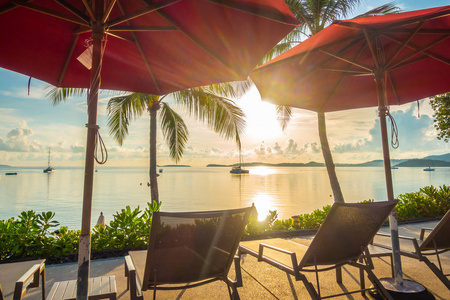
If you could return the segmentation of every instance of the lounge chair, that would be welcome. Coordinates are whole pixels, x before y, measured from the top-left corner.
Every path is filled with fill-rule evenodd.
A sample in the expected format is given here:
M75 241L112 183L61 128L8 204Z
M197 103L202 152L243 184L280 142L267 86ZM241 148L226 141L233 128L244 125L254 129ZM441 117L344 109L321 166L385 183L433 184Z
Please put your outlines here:
M289 274L293 275L297 281L302 281L312 299L322 299L360 292L364 294L367 290L364 285L364 270L368 275L369 279L385 299L392 299L372 271L373 266L370 254L367 250L367 246L394 208L398 201L363 203L334 203L326 218L314 237L309 247L296 243L291 247L289 251L266 244L260 244L258 251L240 244L238 255L249 254L256 257L261 261L268 263ZM359 268L361 289L334 295L321 296L318 272L336 269L336 279L338 283L342 283L342 272L341 268L344 264ZM291 266L264 255L265 248L291 256L289 261ZM317 290L304 274L306 272L315 272ZM301 256L298 264L297 255Z
M39 277L41 277L42 283L42 299L45 300L45 259L40 260L35 260L11 263L0 264L0 300L8 299L21 300L30 287L39 287Z
M417 259L424 262L450 291L450 282L448 277L450 274L445 274L441 263L440 254L450 251L450 209L434 228L422 228L419 239L418 241L416 238L401 236L398 238L411 241L414 251L407 251L403 249L400 249L400 254L408 257ZM391 256L391 267L392 265L392 252L390 247L378 243L374 243L369 249L375 253L373 256L379 257L384 256ZM427 258L427 256L433 256L436 255L438 266ZM378 233L379 236L390 237L386 234ZM426 238L425 237L427 231L430 231Z
M170 213L164 212L156 212L153 216L148 249L140 251L130 251L129 255L125 257L125 274L127 278L127 287L130 291L130 299L143 299L142 291L153 289L155 299L157 290L167 290L191 288L218 280L222 280L227 284L230 298L240 299L236 287L242 286L239 259L236 255L237 248L253 207L229 210L202 212ZM233 260L235 261L236 281L227 277Z

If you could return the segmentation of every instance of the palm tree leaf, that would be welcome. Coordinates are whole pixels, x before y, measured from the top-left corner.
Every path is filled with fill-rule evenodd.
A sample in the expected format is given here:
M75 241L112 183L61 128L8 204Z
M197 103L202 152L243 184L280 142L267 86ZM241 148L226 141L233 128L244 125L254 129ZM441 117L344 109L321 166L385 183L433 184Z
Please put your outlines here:
M108 119L107 124L110 129L110 133L116 140L121 146L125 138L128 133L128 128L130 121L135 119L141 116L146 109L148 109L148 105L151 97L149 95L137 93L133 93L128 95L117 97L111 98L108 103L107 107L108 115Z
M216 95L210 92L204 87L198 87L174 93L174 97L178 104L183 105L187 110L189 114L197 119L207 123L209 127L227 139L234 138L241 133L242 133L245 127L244 113L233 101L227 98Z
M55 86L49 85L45 88L46 92L46 98L50 100L50 101L53 105L57 105L61 103L61 102L65 102L68 98L72 96L83 95L87 94L88 89L80 88L60 88Z
M392 2L380 6L369 11L363 14L359 15L353 18L361 18L374 16L383 15L392 14L400 12L400 8L397 6L396 6L394 2Z
M183 154L188 137L188 130L186 125L180 115L177 114L167 103L163 102L161 105L161 110L160 115L162 132L168 146L170 150L170 156L177 162L180 160Z
M277 117L278 121L279 121L283 131L285 130L292 116L292 111L290 107L288 106L277 105L276 107Z

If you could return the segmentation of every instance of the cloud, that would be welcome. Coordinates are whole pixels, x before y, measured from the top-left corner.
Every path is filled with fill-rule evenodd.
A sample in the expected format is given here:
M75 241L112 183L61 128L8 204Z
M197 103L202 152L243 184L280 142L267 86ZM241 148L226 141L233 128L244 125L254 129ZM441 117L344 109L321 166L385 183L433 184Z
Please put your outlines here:
M39 142L35 141L29 141L28 138L33 135L33 131L28 127L26 122L22 120L22 122L18 128L11 129L6 136L6 140L0 139L0 151L17 152L37 152L42 151L42 146Z

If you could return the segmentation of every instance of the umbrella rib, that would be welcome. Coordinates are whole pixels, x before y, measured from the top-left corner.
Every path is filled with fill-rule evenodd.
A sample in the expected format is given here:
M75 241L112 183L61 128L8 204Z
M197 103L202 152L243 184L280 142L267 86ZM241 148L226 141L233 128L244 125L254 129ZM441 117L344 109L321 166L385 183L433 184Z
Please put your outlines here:
M12 3L8 3L6 4L0 8L0 15L14 9L18 7L18 5ZM27 0L30 1L32 0Z
M32 10L45 14L77 24L84 25L88 26L89 24L85 19L81 19L77 17L79 16L74 17L70 15L65 14L49 9L36 5L28 3L18 0L14 0L14 4Z
M87 0L82 0L83 3L85 7L93 22L96 22L96 19L95 14L90 4Z
M390 58L386 64L386 68L389 69L389 66L391 63L395 58L405 47L422 27L423 27L424 23L423 21L419 23L417 27L409 36L404 42L400 44L400 46L397 50Z
M368 66L366 66L362 64L350 60L331 53L322 49L320 51L330 56L348 63L357 67L359 67L366 70L370 72L372 72L372 69Z
M330 94L322 107L322 112L326 111L325 110L326 105L328 104L335 93L342 83L343 79L345 78L345 74L342 74L339 79L335 86L333 88L331 93ZM365 45L363 44L355 55L354 60L357 60L361 55L365 48ZM349 65L346 72L351 71L350 69L351 69L353 65Z
M450 37L448 36L442 36L425 46L421 47L419 47L411 43L406 44L406 47L411 48L411 49L417 51L407 57L402 61L392 66L391 69L398 66L399 64L403 63L408 59L420 53L431 58L444 63L450 65L450 60L437 54L431 52L426 50L438 44L448 38ZM402 43L396 39L396 38L389 35L383 35L387 38L397 43Z
M147 58L144 53L142 46L135 32L132 31L131 34L145 64L155 86L158 91L158 93L161 93L161 90L156 78ZM117 2L119 9L123 15L125 15L125 11L120 1L117 1ZM126 24L130 26L130 23L127 19Z
M68 10L81 19L85 20L87 24L89 24L89 20L82 12L72 5L66 1L64 0L53 0Z
M107 23L108 27L112 27L116 25L130 20L141 16L158 10L168 6L172 5L182 0L167 0L161 2L156 5L148 1L144 2L147 3L147 7L144 8L136 11L132 13L127 14L110 21Z
M76 46L76 42L77 42L79 36L77 35L73 38L72 44L66 59L62 70L58 79L58 83L61 84L63 80L67 69L71 58L73 54L74 50Z
M226 67L234 72L236 71L231 67L229 63L223 59L213 51L207 47L202 43L194 37L189 34L189 33L182 29L183 28L172 19L163 12L161 11L157 11L157 13L174 26L182 33L199 47L204 51L219 61Z
M278 13L260 9L256 9L248 5L244 5L244 4L226 0L204 0L224 7L229 8L250 14L283 24L296 24L288 21L285 16ZM297 21L297 25L299 20L294 20Z
M115 26L113 27L115 28L107 30L110 32L123 31L136 31L134 32L141 31L175 31L179 30L176 27L172 26Z
M114 6L116 2L116 0L112 0L109 4L105 12L104 13L102 20L102 24L104 24L107 20L109 17Z
M112 36L116 38L124 40L134 44L135 42L135 40L131 38L117 32L111 32L110 31L106 32L107 35Z
M400 100L396 91L396 90L393 80L389 71L386 71L388 78L390 84L396 100L398 106L399 104L400 106Z
M364 27L363 30L363 32L370 50L370 51L372 55L372 59L374 63L376 68L378 69L380 67L379 62L375 53L374 48L373 50L373 45L366 27Z

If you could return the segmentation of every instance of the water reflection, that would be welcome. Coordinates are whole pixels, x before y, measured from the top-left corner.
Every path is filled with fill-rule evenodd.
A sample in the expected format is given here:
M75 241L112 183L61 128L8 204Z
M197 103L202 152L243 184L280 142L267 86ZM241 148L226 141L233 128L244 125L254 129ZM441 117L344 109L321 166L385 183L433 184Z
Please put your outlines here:
M273 168L262 166L258 166L260 167L255 167L251 169L250 174L255 175L269 175L276 174L277 172L277 170Z

